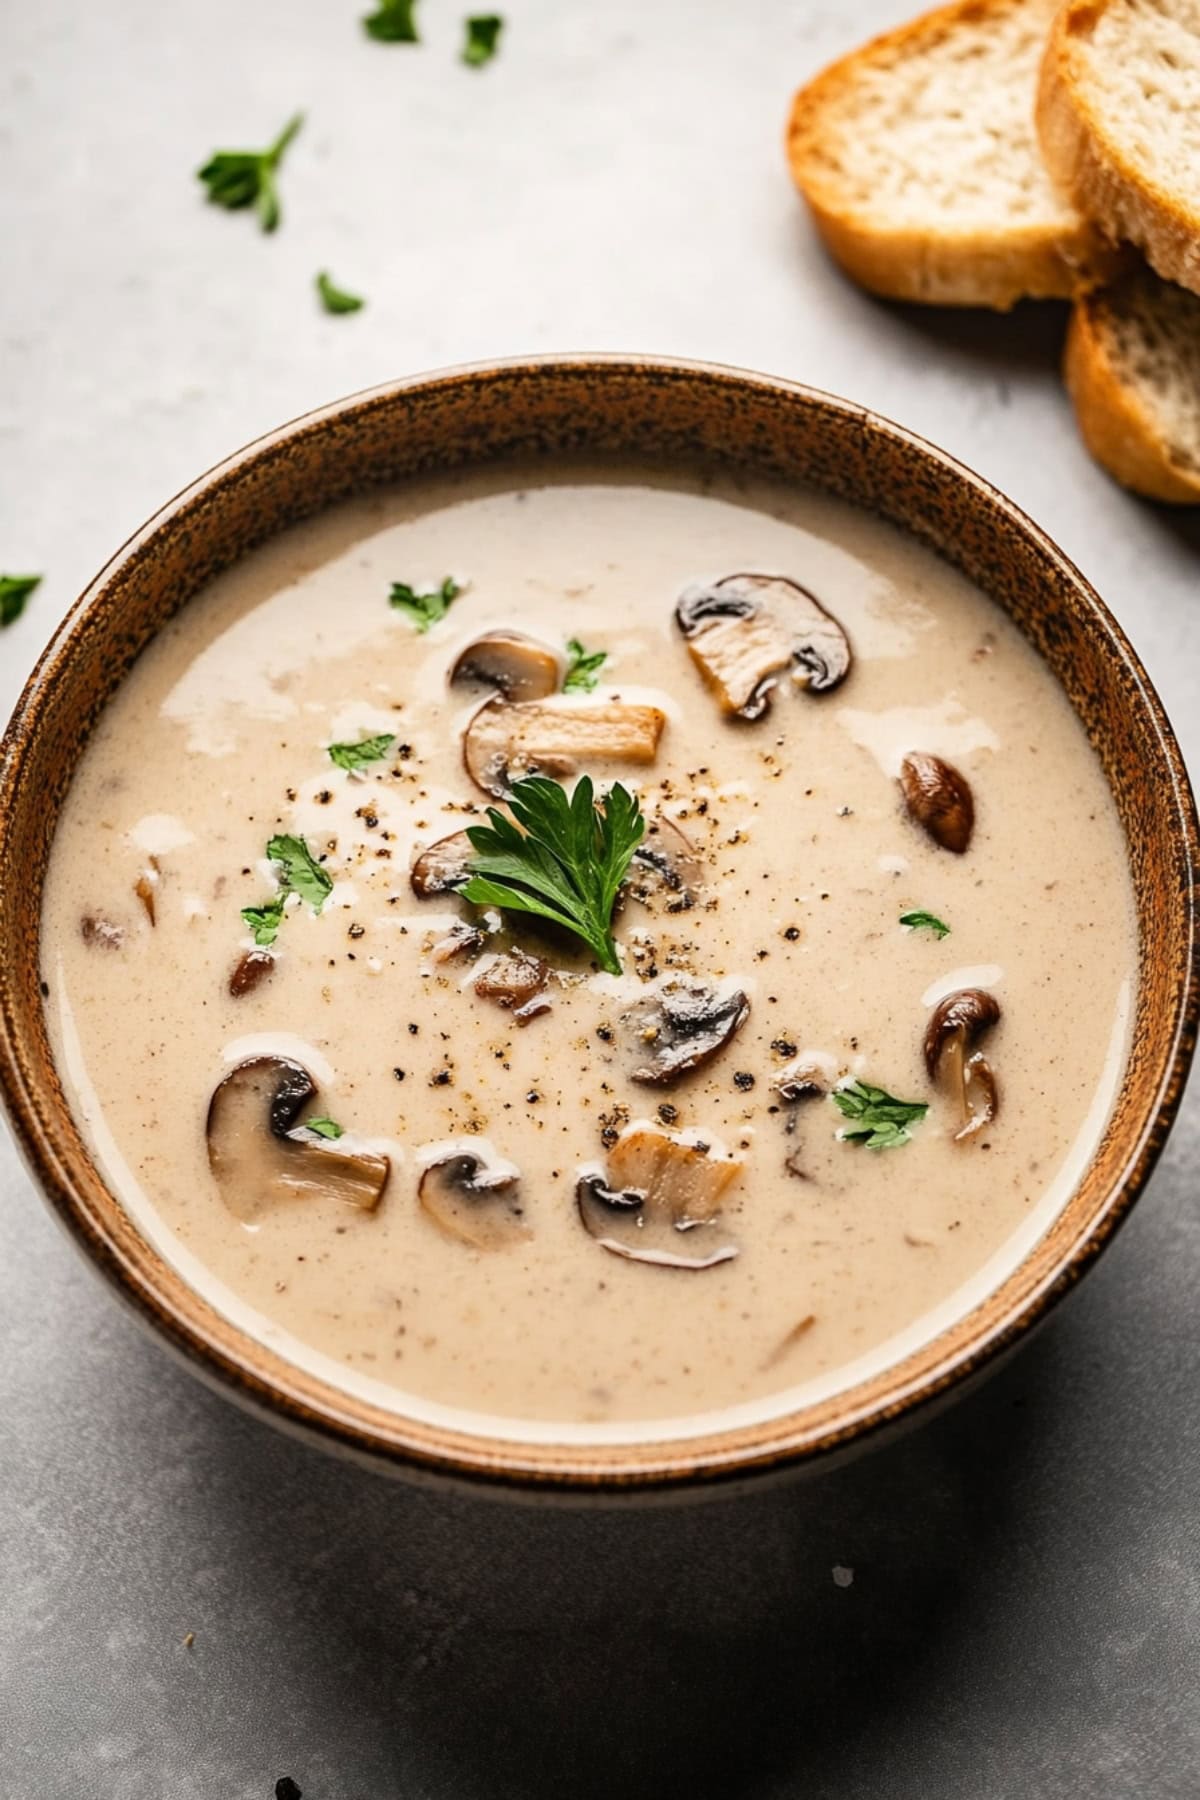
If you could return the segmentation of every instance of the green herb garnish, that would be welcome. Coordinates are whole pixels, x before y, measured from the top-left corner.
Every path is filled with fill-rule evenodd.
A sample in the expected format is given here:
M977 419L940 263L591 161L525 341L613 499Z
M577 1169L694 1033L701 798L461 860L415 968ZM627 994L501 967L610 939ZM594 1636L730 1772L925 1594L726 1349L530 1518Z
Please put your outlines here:
M408 583L398 582L392 584L389 601L392 606L407 613L418 631L424 633L445 617L451 604L463 590L453 577L446 577L438 589L425 593L417 593Z
M329 1140L336 1140L345 1134L343 1128L330 1118L316 1118L304 1121L304 1128L322 1138Z
M899 921L901 925L914 930L927 929L935 933L939 940L950 934L950 927L930 912L919 910L901 915Z
M416 43L420 41L415 19L415 0L379 0L378 8L375 13L363 17L362 23L367 33L376 41L392 43Z
M607 661L607 651L587 652L579 640L573 638L568 640L566 646L569 659L563 682L563 692L592 691L598 684L597 670Z
M394 734L380 734L352 743L347 742L331 744L327 750L332 762L342 770L352 771L384 758L395 740Z
M0 575L0 628L12 625L20 618L30 597L40 584L42 579L41 575L16 576Z
M267 856L281 866L281 883L287 892L295 892L319 914L333 886L332 879L325 870L313 857L303 837L292 835L278 835L271 838L267 846Z
M325 311L334 315L350 314L363 308L366 303L364 298L337 287L327 271L320 271L315 279L315 285Z
M197 172L197 178L208 187L208 201L232 210L255 206L263 232L273 232L280 222L281 210L275 179L284 154L303 124L303 114L295 114L267 151L217 151Z
M557 783L536 775L515 782L508 803L513 819L489 807L489 826L466 829L475 853L468 867L470 879L459 891L470 903L543 917L566 928L587 943L604 970L617 975L622 969L611 930L612 911L619 888L646 827L636 798L617 782L597 807L590 776L580 778L571 799Z
M257 947L267 948L273 945L283 920L285 904L288 897L288 890L283 889L272 899L259 907L249 906L241 909L241 917L251 932Z
M496 54L504 20L500 14L469 16L465 21L466 36L462 54L462 61L469 66L480 67L490 61Z
M843 1129L840 1134L844 1141L864 1143L867 1148L878 1150L902 1145L910 1140L909 1126L922 1120L928 1111L928 1103L901 1101L881 1089L859 1081L849 1081L830 1095L845 1118L854 1122L854 1129Z

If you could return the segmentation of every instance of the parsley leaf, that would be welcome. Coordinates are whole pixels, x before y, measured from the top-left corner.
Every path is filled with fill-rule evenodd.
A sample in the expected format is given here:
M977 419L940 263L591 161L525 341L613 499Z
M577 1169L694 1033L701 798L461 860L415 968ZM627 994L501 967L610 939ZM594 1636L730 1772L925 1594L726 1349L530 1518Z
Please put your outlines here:
M508 803L513 819L489 807L489 826L466 829L475 853L468 867L470 879L459 891L471 903L544 917L569 930L588 945L605 971L619 975L621 966L611 931L612 911L619 888L646 827L637 799L617 782L597 807L591 777L581 777L570 800L558 783L536 775L515 782Z
M845 1142L861 1142L872 1150L901 1146L910 1140L909 1126L923 1120L928 1110L928 1103L899 1100L877 1087L855 1080L833 1091L831 1098L846 1119L853 1121L855 1129L843 1129L840 1135Z
M567 641L568 663L563 682L563 692L593 691L599 683L596 672L607 660L607 651L587 652L580 640L572 638Z
M265 151L216 151L197 172L197 178L207 186L209 202L233 210L255 206L262 230L267 233L273 232L280 222L281 210L275 178L284 154L302 126L304 115L298 113L288 123L273 144Z
M271 838L267 846L267 856L282 866L281 880L286 889L297 893L319 914L333 886L332 879L325 870L313 857L304 838L293 835L278 835Z
M385 758L395 739L393 734L381 734L354 742L335 743L328 746L328 753L335 766L348 771L356 770L367 764Z
M327 271L320 271L315 278L315 284L325 311L334 315L343 315L361 310L366 303L364 298L337 287Z
M415 19L415 0L379 0L378 10L374 13L363 17L362 23L367 33L376 41L392 43L416 43L420 41Z
M438 589L427 593L417 593L408 583L396 582L392 584L389 601L392 606L406 612L419 632L424 633L445 617L451 604L463 590L453 577L446 577Z
M0 627L6 627L16 622L23 613L27 601L42 581L41 575L16 576L0 575Z
M901 915L899 921L901 925L914 930L921 929L928 929L935 933L939 940L950 934L950 927L939 918L928 911L917 910Z
M338 1140L344 1133L344 1129L330 1118L310 1118L304 1122L304 1128L322 1138L329 1140Z
M253 936L256 947L265 948L273 946L283 920L285 906L288 896L288 889L282 889L277 895L259 907L249 906L241 909L241 917Z
M497 52L499 38L504 25L503 16L495 14L469 16L465 21L466 38L462 52L462 61L470 67L480 67L490 61Z

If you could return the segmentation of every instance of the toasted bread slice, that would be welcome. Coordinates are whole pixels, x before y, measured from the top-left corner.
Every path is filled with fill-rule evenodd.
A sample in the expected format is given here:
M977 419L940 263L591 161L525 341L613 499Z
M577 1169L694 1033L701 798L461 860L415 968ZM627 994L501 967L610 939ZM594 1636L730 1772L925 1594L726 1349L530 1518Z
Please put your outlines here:
M1085 213L1101 222L1110 237L1122 237L1139 246L1160 275L1200 293L1200 0L1068 0L1053 24L1041 68L1036 112L1040 143L1050 169Z
M1074 309L1065 354L1065 373L1085 442L1096 459L1120 482L1142 495L1172 503L1200 503L1200 297L1157 278L1149 269L1143 269L1078 301Z
M786 136L792 174L832 255L855 280L878 294L909 301L1007 310L1023 297L1067 298L1108 277L1116 260L1104 237L1053 184L1038 149L1033 113L1037 74L1056 0L958 0L872 41L828 68L796 95Z

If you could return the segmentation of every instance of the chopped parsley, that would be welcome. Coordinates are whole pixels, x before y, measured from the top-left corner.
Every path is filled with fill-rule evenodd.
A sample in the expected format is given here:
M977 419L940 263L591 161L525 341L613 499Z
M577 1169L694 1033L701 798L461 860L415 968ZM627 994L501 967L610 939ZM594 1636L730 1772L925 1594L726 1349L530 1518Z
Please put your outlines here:
M405 612L420 633L425 633L435 624L445 618L451 604L463 592L460 584L452 577L447 576L437 589L424 593L417 593L408 583L396 582L392 584L389 601L392 606Z
M355 312L363 308L366 303L364 298L337 287L327 271L320 271L315 279L315 284L325 311L334 315L342 315Z
M267 856L281 866L281 885L308 903L314 912L319 914L333 886L332 878L313 857L303 837L292 835L276 835L267 844Z
M17 576L13 575L0 576L0 628L12 625L21 617L28 600L40 584L42 577L38 575Z
M385 758L395 739L393 734L381 734L353 742L334 743L328 746L328 755L336 767L349 771L356 770L368 764Z
M395 43L416 43L420 41L415 18L416 0L380 0L377 9L374 13L364 16L362 22L366 33L378 42Z
M337 1140L345 1134L342 1127L330 1118L316 1118L304 1121L304 1128L324 1139L331 1140Z
M852 1122L853 1129L843 1128L839 1134L844 1141L864 1144L867 1148L878 1150L902 1145L910 1140L909 1126L921 1122L928 1110L928 1103L903 1101L872 1085L854 1080L833 1091L831 1098L846 1119Z
M927 929L935 933L939 940L950 934L950 927L935 915L927 911L917 910L900 916L899 923L913 930Z
M607 659L607 651L588 652L579 640L572 638L567 641L568 663L563 682L563 692L592 691L598 684L597 672Z
M590 776L581 777L570 800L558 783L537 775L515 782L508 803L512 819L489 807L489 827L467 827L474 854L468 866L470 879L459 891L468 902L547 918L584 940L605 971L619 975L621 967L611 929L613 905L645 826L637 799L617 782L597 806Z
M258 907L250 906L241 909L242 919L252 934L257 948L268 948L273 945L283 920L284 910L288 896L288 890L284 889L269 901Z
M497 53L498 43L504 24L503 16L495 14L469 16L465 21L465 39L461 60L470 67L481 67L490 61Z
M275 179L284 154L302 126L303 114L297 113L287 124L272 145L266 151L216 151L197 172L197 178L207 186L209 202L233 210L255 206L261 228L266 233L274 232L280 221L281 209Z

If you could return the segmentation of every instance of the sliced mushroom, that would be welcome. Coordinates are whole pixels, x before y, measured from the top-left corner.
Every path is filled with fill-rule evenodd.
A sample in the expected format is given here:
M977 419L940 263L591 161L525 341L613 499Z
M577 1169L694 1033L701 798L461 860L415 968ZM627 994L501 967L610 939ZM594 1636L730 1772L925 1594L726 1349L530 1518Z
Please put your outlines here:
M536 999L541 996L549 975L548 965L539 958L531 957L518 949L500 956L479 974L474 983L474 992L481 997L493 1001L503 1009L512 1011L515 1018L524 1023L536 1014L528 1010Z
M693 846L681 830L666 818L658 817L647 820L645 837L634 852L630 867L629 889L634 897L644 902L650 899L656 887L667 893L666 911L673 913L682 912L694 906L703 884L703 868Z
M474 957L483 947L487 938L485 931L464 921L458 921L452 926L447 934L432 946L431 959L436 966L463 957Z
M934 755L914 751L904 758L899 779L906 807L910 815L941 848L962 855L969 846L974 828L974 805L972 791L967 780L953 765Z
M709 1146L689 1142L649 1126L635 1126L623 1134L610 1153L607 1174L587 1173L580 1177L576 1190L577 1204L584 1227L608 1251L624 1258L666 1267L698 1270L713 1267L738 1255L738 1248L718 1226L721 1198L743 1166L737 1159L715 1155Z
M538 701L558 690L562 669L561 659L552 649L521 633L509 631L494 631L477 638L461 652L453 667L449 679L452 686L483 685L497 690L508 702Z
M454 891L468 879L467 865L474 852L467 832L463 830L450 835L426 847L416 859L410 872L410 885L418 898L428 898Z
M703 584L686 589L676 606L676 619L693 658L707 682L716 690L724 710L749 721L763 716L770 704L771 691L784 671L791 667L794 681L819 693L831 690L845 678L851 665L851 649L844 630L807 589L786 577L738 573L712 584Z
M101 916L93 915L84 915L80 922L80 931L83 941L90 947L106 950L119 950L124 940L125 933L122 927Z
M232 997L240 998L253 991L273 972L276 959L267 949L254 949L243 954L230 976L228 990Z
M824 1071L803 1057L796 1057L775 1073L771 1085L782 1101L790 1106L807 1099L821 1097L828 1093L830 1084Z
M671 979L628 1011L623 1020L631 1027L640 1058L645 1057L632 1072L632 1080L648 1084L665 1084L706 1064L730 1043L750 1013L749 1001L740 989L722 992L706 982Z
M978 1039L1002 1017L998 1000L984 989L961 989L945 997L936 1007L926 1029L923 1046L926 1065L932 1079L944 1073L950 1087L961 1104L963 1123L954 1136L960 1142L982 1129L994 1119L1000 1106L998 1088L993 1070L975 1046Z
M383 1194L390 1172L390 1158L375 1152L354 1150L339 1142L315 1137L296 1124L301 1110L316 1100L318 1089L306 1068L284 1057L262 1056L239 1063L218 1085L210 1101L206 1131L210 1166L225 1205L243 1222L253 1222L277 1202L330 1197L364 1210L373 1210Z
M420 1206L446 1236L481 1250L504 1248L529 1239L532 1234L525 1221L520 1200L520 1176L514 1168L492 1168L476 1153L455 1151L426 1166L417 1189Z
M666 720L661 710L650 706L613 703L591 706L553 706L536 703L511 704L497 696L480 707L469 722L463 740L464 765L473 782L488 794L503 798L515 780L535 772L563 780L574 775L585 765L608 762L642 764L653 762Z

